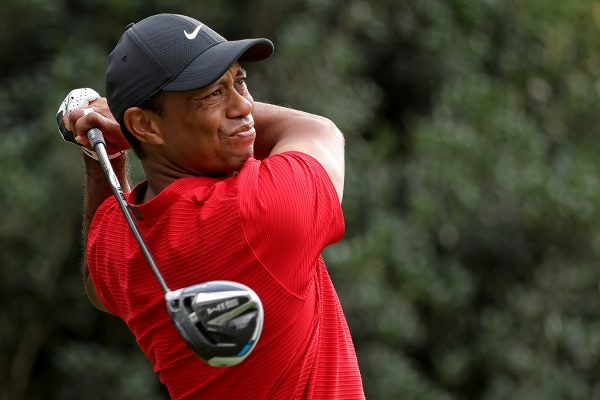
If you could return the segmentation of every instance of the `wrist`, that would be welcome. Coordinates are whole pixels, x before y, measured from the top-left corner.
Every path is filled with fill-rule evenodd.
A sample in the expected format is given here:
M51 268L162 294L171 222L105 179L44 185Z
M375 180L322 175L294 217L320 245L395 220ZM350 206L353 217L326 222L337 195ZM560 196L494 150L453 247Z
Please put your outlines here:
M106 186L108 194L112 193L106 180L106 176L104 170L99 162L91 157L82 154L82 158L84 166L86 179L88 181L87 188L96 187L101 187ZM110 160L110 162L124 192L128 193L130 189L128 177L128 173L129 169L128 164L128 155L126 150L118 156Z
M123 171L127 170L128 159L127 154L127 150L120 152L109 156L109 160L113 167L117 176L121 177ZM89 173L92 171L96 171L104 177L104 173L100 163L96 157L89 156L82 150L82 157L87 173Z
M83 153L84 154L88 157L93 159L97 161L99 161L98 157L95 151L90 150L87 148L82 146L81 149ZM123 150L121 151L113 154L109 154L108 157L111 160L124 155L126 151L127 150Z

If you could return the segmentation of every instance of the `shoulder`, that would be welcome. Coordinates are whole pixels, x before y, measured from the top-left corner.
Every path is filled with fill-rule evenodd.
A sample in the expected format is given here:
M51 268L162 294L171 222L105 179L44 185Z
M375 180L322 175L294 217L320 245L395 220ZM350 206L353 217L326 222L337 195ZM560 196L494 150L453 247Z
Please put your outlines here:
M333 189L333 185L327 173L321 163L311 156L305 153L297 151L288 151L270 156L262 160L249 159L240 172L238 177L240 185L250 184L254 185L258 183L262 185L266 184L285 183L281 180L303 182L305 183L313 181L318 182L326 186L330 185Z

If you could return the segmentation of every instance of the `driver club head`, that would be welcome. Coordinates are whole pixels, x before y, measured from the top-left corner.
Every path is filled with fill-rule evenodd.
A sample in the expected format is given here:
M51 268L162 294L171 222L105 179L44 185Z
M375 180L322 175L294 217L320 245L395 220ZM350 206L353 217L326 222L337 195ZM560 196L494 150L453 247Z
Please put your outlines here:
M195 353L210 366L231 366L242 362L252 351L256 345L262 331L264 316L262 304L257 294L250 288L240 283L229 281L210 281L166 293L165 297L169 314L180 334Z

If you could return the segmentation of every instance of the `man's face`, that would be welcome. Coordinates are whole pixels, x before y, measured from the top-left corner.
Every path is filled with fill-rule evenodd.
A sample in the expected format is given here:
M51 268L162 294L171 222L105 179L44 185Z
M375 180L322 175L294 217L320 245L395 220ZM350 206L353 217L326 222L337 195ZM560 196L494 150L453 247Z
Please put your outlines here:
M251 113L253 109L253 100L246 85L246 72L238 63L234 63L223 76L210 86L196 90L181 92L165 92L163 99L163 114L157 121L164 143L160 152L164 167L171 168L176 175L228 175L238 170L253 153L255 136L254 121Z

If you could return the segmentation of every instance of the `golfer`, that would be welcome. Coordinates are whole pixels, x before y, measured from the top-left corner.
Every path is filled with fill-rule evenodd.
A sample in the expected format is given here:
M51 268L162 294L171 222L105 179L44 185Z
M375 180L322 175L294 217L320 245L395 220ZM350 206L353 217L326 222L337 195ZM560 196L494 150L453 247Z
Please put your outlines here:
M325 247L341 239L345 230L341 204L344 182L344 138L329 119L299 111L253 101L247 85L245 63L263 60L272 55L273 44L265 38L228 41L200 21L182 15L158 14L128 26L109 57L105 80L106 97L92 101L89 109L70 112L64 121L79 143L89 146L85 132L95 126L103 131L110 157L142 234L170 288L178 288L214 280L228 280L242 283L253 289L263 301L265 319L262 335L254 351L238 366L214 368L201 361L184 342L168 316L161 289L131 233L97 161L84 154L86 178L84 210L84 236L86 243L84 274L86 292L94 305L124 320L173 399L364 399L364 395L354 347L341 306L321 255ZM146 179L131 189L127 180L127 151L130 147L139 156Z

